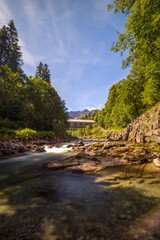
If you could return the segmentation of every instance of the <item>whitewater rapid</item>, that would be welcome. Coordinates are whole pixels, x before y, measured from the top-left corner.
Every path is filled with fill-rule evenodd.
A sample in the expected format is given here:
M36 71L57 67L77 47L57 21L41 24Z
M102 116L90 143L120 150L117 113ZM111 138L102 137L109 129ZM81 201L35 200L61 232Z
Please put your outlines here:
M45 146L45 151L48 153L64 153L69 151L73 148L71 147L67 147L67 144L64 145L60 147L54 147L50 148L47 146Z

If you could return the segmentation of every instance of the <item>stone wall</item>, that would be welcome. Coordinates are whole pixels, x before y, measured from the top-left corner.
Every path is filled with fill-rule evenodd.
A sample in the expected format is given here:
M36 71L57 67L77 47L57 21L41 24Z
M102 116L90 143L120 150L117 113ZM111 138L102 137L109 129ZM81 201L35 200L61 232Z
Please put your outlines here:
M132 121L127 127L126 129L119 131L107 132L106 137L109 140L122 140L136 142L140 143L147 142L155 142L160 143L160 104L145 113L141 116Z

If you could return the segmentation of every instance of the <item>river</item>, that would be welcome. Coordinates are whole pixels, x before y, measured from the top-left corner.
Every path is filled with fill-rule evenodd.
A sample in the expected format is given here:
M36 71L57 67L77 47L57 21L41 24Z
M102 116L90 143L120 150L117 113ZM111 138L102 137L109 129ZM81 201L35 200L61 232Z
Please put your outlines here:
M111 167L98 174L74 174L62 172L45 172L41 167L44 163L61 159L71 154L66 152L64 148L53 149L46 153L31 154L14 157L0 161L0 240L63 240L67 239L80 240L107 240L152 239L160 239L160 169L156 167L151 163L140 166L124 167Z

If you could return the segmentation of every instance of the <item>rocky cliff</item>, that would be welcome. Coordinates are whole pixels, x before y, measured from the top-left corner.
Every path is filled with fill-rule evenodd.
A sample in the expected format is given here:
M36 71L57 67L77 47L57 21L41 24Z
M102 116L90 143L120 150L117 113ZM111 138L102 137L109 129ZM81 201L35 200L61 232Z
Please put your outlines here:
M140 143L147 142L155 142L160 143L160 104L145 113L141 116L132 121L127 127L126 129L119 131L108 131L106 135L107 139L110 140L122 140L136 142Z

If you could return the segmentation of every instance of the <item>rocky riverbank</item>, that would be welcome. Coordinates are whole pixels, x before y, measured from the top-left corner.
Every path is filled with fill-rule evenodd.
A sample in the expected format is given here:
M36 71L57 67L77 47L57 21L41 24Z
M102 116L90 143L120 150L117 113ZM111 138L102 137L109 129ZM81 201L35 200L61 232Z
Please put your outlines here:
M124 165L134 165L141 164L149 162L153 162L156 159L160 160L160 148L159 144L153 143L140 144L138 143L135 144L127 142L109 142L103 143L105 142L87 143L79 142L77 143L69 144L68 147L72 147L72 151L76 153L75 155L62 160L51 162L44 165L43 168L47 170L62 170L72 172L84 172L88 173L97 172L102 170L109 166Z
M118 141L116 140L130 141L140 143L155 142L160 143L160 104L158 105L145 113L141 116L133 120L124 130L116 131L108 131L106 134L106 139L109 141Z
M45 152L45 146L47 146L51 148L57 145L57 144L61 144L63 142L69 142L72 140L70 139L59 139L50 141L44 140L31 141L26 143L16 140L12 139L14 140L0 141L0 158L5 158L13 155L16 154L28 152L32 153L36 153Z

